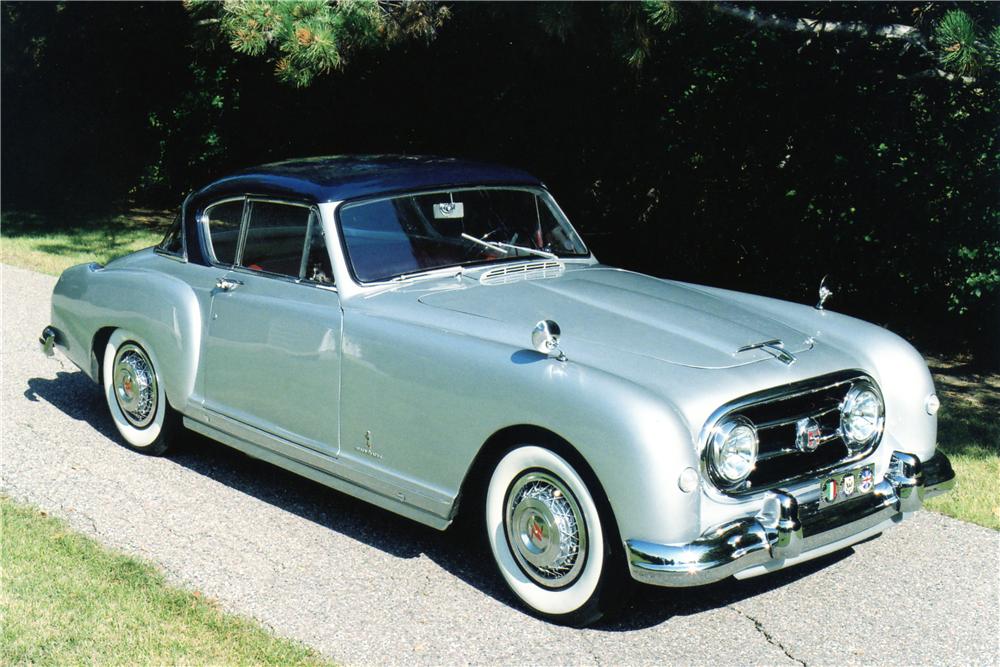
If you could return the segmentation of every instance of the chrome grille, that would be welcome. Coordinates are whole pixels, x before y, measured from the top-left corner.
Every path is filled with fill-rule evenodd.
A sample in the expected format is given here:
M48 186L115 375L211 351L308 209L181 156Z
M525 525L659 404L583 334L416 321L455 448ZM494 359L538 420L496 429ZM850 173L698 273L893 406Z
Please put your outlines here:
M704 455L708 454L707 441L716 424L731 416L740 415L750 420L756 427L759 439L757 464L744 483L724 490L731 495L746 495L815 476L837 466L861 459L878 446L881 435L861 451L850 450L840 434L840 406L851 387L858 381L875 382L861 371L844 371L750 395L729 403L716 411L707 423L702 441ZM814 419L820 428L821 442L814 451L802 451L796 447L797 422L808 418Z

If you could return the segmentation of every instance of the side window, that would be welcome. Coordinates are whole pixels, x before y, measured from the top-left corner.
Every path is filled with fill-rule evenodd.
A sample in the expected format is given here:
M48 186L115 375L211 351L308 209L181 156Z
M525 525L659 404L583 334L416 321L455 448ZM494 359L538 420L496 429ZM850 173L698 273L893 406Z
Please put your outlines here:
M170 228L162 241L156 247L158 251L169 254L183 257L185 254L184 240L181 222L181 216L179 213L175 218Z
M208 234L215 260L221 264L231 265L235 264L244 204L242 200L225 202L208 207L204 215L207 222Z
M248 269L331 284L332 276L320 226L313 210L302 206L269 202L252 201L245 242L240 265Z

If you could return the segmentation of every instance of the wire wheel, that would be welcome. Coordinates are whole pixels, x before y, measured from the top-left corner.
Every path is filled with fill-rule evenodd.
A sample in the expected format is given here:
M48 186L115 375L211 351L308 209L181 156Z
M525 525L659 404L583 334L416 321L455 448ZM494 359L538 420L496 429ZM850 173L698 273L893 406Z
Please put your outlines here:
M114 361L113 374L113 387L115 399L125 419L133 426L140 429L147 427L153 420L156 415L158 390L153 366L145 352L138 346L132 343L126 343L119 348Z
M542 471L529 471L516 479L509 489L505 505L504 525L508 542L520 568L534 581L547 588L559 588L573 584L583 569L587 547L587 526L576 499L563 482L553 475Z

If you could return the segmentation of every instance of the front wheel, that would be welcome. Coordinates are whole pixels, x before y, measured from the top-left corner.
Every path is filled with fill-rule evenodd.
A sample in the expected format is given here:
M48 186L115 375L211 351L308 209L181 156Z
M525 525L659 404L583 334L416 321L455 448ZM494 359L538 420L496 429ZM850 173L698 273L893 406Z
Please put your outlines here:
M171 438L177 429L179 418L176 412L168 404L152 351L135 334L119 328L110 335L104 354L102 372L105 395L110 414L120 434L129 448L150 455L162 455L168 450Z
M593 622L620 605L624 581L623 555L617 545L616 530L608 508L600 506L604 498L595 499L583 477L566 459L549 449L537 446L522 446L509 451L496 465L487 490L485 513L487 537L500 572L512 592L537 615L557 623L579 626Z

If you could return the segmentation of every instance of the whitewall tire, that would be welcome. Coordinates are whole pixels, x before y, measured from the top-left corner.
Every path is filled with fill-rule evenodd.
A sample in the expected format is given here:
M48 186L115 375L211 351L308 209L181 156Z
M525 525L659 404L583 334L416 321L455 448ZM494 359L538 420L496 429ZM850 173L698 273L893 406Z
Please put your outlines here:
M158 455L166 452L178 420L176 414L168 404L161 378L157 371L160 367L154 351L142 338L127 330L117 329L111 334L105 349L102 367L102 374L105 396L109 411L117 429L128 447L147 454Z
M526 444L510 450L498 462L490 479L485 500L485 525L488 541L501 575L514 594L537 615L568 625L582 625L594 621L614 606L610 601L619 597L623 586L617 585L621 567L613 545L617 543L613 521L592 493L580 472L564 458L549 448Z

